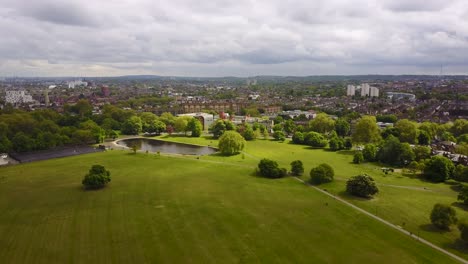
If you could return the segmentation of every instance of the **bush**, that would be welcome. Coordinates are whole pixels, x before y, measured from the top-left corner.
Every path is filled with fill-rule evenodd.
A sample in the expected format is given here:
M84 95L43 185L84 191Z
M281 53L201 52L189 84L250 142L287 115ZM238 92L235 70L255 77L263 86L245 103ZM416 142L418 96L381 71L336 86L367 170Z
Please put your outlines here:
M345 139L344 144L344 148L347 150L353 149L351 148L353 147L351 137L350 139L349 137Z
M298 160L294 160L290 165L291 165L291 175L295 176L299 176L303 174L304 173L304 169L302 161Z
M292 138L293 143L298 144L303 144L304 142L304 137L303 133L299 132L295 132Z
M330 150L335 151L341 150L344 149L344 141L342 139L337 137L332 137L329 142L329 146Z
M464 222L458 224L458 228L460 232L460 239L466 243L468 242L468 224Z
M315 132L310 132L306 134L304 138L304 142L308 145L313 147L317 147L321 148L326 146L328 142L327 141L323 136L322 134Z
M431 181L436 182L443 182L452 176L455 168L451 160L441 156L435 156L426 162L423 174L424 174L425 178Z
M367 161L372 162L376 160L377 152L377 147L373 144L366 144L362 152L363 156L363 158Z
M316 184L320 184L329 182L333 181L334 174L334 170L333 169L330 165L324 163L310 170L311 183Z
M111 181L110 174L110 172L103 167L105 166L99 165L93 165L89 171L85 176L82 182L82 183L86 189L96 189L104 187L107 183Z
M233 155L238 153L244 148L245 144L245 139L238 133L234 131L225 131L219 140L218 147L220 151L223 155Z
M287 172L285 168L279 168L279 166L277 162L272 160L267 159L263 159L259 162L258 167L258 171L259 175L264 177L271 178L279 178L283 177L287 175Z
M276 140L280 141L284 141L285 140L285 136L284 132L279 130L275 130L273 134L273 138Z
M364 159L363 155L361 151L359 151L355 153L353 157L353 163L358 164L362 163L364 160Z
M375 194L379 191L373 179L369 176L365 174L355 176L349 179L346 184L346 191L350 194L361 197L368 198Z
M468 205L468 187L464 186L460 192L457 198L457 200L461 201L465 204Z
M451 224L456 224L457 220L456 216L456 212L451 206L447 205L439 204L435 204L432 211L430 216L431 222L433 225L441 229L449 230Z

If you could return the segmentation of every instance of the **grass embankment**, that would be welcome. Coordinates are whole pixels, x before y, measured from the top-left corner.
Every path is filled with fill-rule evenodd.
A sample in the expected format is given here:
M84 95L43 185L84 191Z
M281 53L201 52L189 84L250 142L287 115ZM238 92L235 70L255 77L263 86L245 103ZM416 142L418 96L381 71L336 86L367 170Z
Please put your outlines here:
M289 263L451 263L452 259L348 207L289 178L278 180L270 180L251 176L258 159L265 157L276 159L285 167L294 159L304 160L307 170L326 160L336 168L337 176L344 178L361 171L377 172L373 166L358 166L349 164L350 157L321 150L312 150L289 144L258 140L247 144L246 154L233 157L205 156L200 158L179 156L171 157L139 153L135 155L122 151L111 151L0 168L0 258L3 263L107 263L111 262L130 263L183 263L187 262L204 263L235 263L240 262ZM83 191L80 182L92 164L101 164L112 172L112 182L104 189L96 191ZM178 141L189 141L204 145L212 139L171 138ZM362 203L368 204L387 200L386 189L375 200ZM400 183L417 181L412 179L394 177ZM341 182L337 181L336 186L339 190ZM395 203L401 203L397 196Z

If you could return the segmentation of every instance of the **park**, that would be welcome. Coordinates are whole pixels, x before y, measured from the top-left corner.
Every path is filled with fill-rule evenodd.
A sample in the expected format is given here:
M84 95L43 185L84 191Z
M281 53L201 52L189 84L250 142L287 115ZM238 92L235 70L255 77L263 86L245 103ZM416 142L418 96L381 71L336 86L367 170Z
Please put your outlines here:
M450 184L428 182L399 171L386 175L376 163L352 164L353 152L344 150L336 152L270 140L247 141L242 154L230 156L216 154L201 156L169 154L158 155L141 151L135 154L128 150L115 150L23 164L0 168L0 236L0 258L8 263L47 263L172 262L232 262L357 263L365 261L388 263L457 263L454 259L419 242L418 236L450 252L467 259L468 253L457 239L460 235L456 228L442 232L432 226L429 217L433 205L438 202L450 204L456 202L457 193ZM308 180L308 171L325 161L334 167L335 181L320 185L320 188L392 223L414 234L409 237L305 185L291 177L271 180L256 176L254 171L259 161L264 158L275 160L283 167L288 167L293 160L302 160L306 173L298 179ZM346 179L362 173L372 175L381 191L371 199L353 197L344 192ZM92 164L101 164L112 173L112 181L105 188L98 190L84 190L80 184L83 177ZM157 138L162 140L208 146L217 146L217 140L207 137L185 137L164 135ZM466 208L454 203L459 219L468 219Z

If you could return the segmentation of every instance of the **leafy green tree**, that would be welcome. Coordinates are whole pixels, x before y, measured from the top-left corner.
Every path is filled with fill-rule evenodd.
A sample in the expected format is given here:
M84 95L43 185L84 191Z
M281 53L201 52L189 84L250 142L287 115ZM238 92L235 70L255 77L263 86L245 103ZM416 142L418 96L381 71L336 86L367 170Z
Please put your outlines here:
M430 219L432 224L440 229L449 230L451 225L457 223L456 211L450 206L449 205L439 204L439 203L434 205L432 212L431 210Z
M457 137L463 134L467 134L468 132L468 121L465 119L458 119L456 120L455 120L450 130L453 134L453 135Z
M166 127L170 125L170 126L174 127L175 122L176 118L172 114L168 112L165 112L160 115L159 120L166 124Z
M366 161L370 161L371 162L376 161L377 155L377 149L376 145L372 144L366 144L362 152L363 156L363 157Z
M191 137L200 137L202 132L202 126L201 122L197 119L195 118L190 118L187 124L187 130L191 131Z
M461 164L460 164L458 165L457 165L452 176L453 179L462 182L468 182L468 167L465 166Z
M388 114L390 115L378 115L376 116L376 120L379 122L389 123L393 123L397 122L398 119L396 115L392 114Z
M33 139L29 136L22 132L19 132L13 137L11 142L13 146L13 150L17 152L25 152L33 150L35 147L35 143Z
M12 144L8 137L4 135L5 136L0 136L0 151L1 153L6 152L10 152L12 149Z
M322 134L315 132L308 132L304 137L304 142L308 145L314 147L324 147L327 145L327 141Z
M365 174L363 174L356 176L352 177L347 181L346 186L346 191L350 194L361 197L368 198L374 195L379 191L377 187L373 178Z
M462 190L460 191L458 196L457 199L458 201L462 201L463 204L468 205L468 188L467 186L463 186Z
M128 135L137 135L142 132L142 122L140 118L136 116L133 116L128 119L122 124L122 133Z
M159 120L150 120L144 127L143 132L152 133L159 135L163 132L166 131L166 124L163 122Z
M441 140L446 141L450 141L455 142L456 140L456 139L452 133L448 131L444 131L441 136Z
M186 116L180 116L175 119L174 127L175 131L181 133L179 132L184 132L186 135L189 130L187 126L190 119L194 117Z
M380 129L376 123L376 120L374 116L364 116L357 122L354 133L352 135L353 141L357 143L375 143L380 141L381 140Z
M267 159L263 159L259 162L258 167L258 172L261 176L269 178L280 178L286 176L286 170L279 167L278 163L275 161Z
M284 141L285 139L285 135L283 131L277 130L275 132L274 130L273 137L274 139L280 141Z
M431 139L429 133L423 130L420 130L419 132L418 139L418 143L421 145L429 145L431 143Z
M464 222L462 222L458 224L458 228L460 232L460 238L463 242L467 243L468 241L468 224Z
M244 138L244 139L248 141L256 139L256 134L253 129L251 125L249 124L241 124L243 125L239 125L237 130Z
M361 151L357 151L353 156L353 163L358 164L362 163L364 161L364 157Z
M299 176L303 174L304 172L304 167L302 161L298 160L294 160L296 161L291 162L291 175L295 176Z
M293 143L298 144L303 144L304 142L304 136L302 132L297 132L299 131L295 132L292 138Z
M330 150L335 151L341 150L344 149L344 140L335 135L329 141L329 146Z
M418 137L418 131L416 123L411 121L407 119L401 119L395 124L395 128L397 128L400 134L399 137L400 142L406 142L412 144L416 143L416 141Z
M415 160L418 161L430 158L431 156L431 148L426 146L415 146L413 149L413 151L415 155Z
M335 130L338 135L338 136L343 137L348 136L350 132L350 126L349 122L345 119L344 118L340 118L336 121L335 126Z
M100 165L93 165L82 181L82 183L86 189L96 189L104 187L105 185L111 181L110 172L106 170L104 166Z
M380 162L392 165L397 165L399 166L408 164L415 159L415 155L412 149L408 143L401 143L396 137L390 136L383 142L378 151L377 157Z
M348 150L351 150L353 146L351 138L347 137L346 139L345 137L344 144L344 148Z
M233 155L239 153L244 148L245 144L245 140L238 132L232 131L226 131L220 138L219 140L218 147L220 151L223 155Z
M311 179L311 183L316 184L320 184L329 182L333 181L334 176L334 172L333 168L329 165L325 163L323 163L314 168L311 169L310 174Z
M309 126L310 130L315 132L322 133L327 133L333 131L335 128L335 121L328 116L327 114L321 113L315 117L315 118L309 122Z
M399 138L400 134L399 130L397 128L393 127L387 127L382 131L381 135L383 139L387 139L390 135L395 137Z
M425 178L431 181L436 182L443 182L448 179L453 175L454 167L452 161L444 157L440 156L435 156L430 159L426 161L424 170L423 174Z
M78 144L82 145L91 144L95 142L95 135L89 130L79 129L75 131L74 131L72 135L72 140L74 144Z
M216 139L220 137L226 130L225 120L220 119L213 123L210 129L210 130L213 134L213 137Z
M293 120L289 119L284 122L284 127L283 127L286 134L289 135L293 133L295 131L296 127L296 126Z

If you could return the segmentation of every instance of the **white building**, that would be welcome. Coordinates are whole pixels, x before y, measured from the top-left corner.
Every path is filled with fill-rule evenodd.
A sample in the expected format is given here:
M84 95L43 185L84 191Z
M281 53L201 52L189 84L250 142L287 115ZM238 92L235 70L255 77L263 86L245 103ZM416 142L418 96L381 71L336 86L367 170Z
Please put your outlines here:
M5 99L6 103L14 104L23 103L29 103L34 102L34 101L31 95L27 94L26 91L6 91L6 95Z
M362 97L369 96L370 89L370 85L366 83L365 83L361 85L361 95Z
M356 87L353 85L347 85L347 96L353 96L355 95Z
M379 97L379 89L375 87L370 87L370 96L373 97Z
M75 81L71 81L66 84L68 84L68 88L75 88L77 86L82 86L86 87L88 84L89 83L79 80L73 80Z

